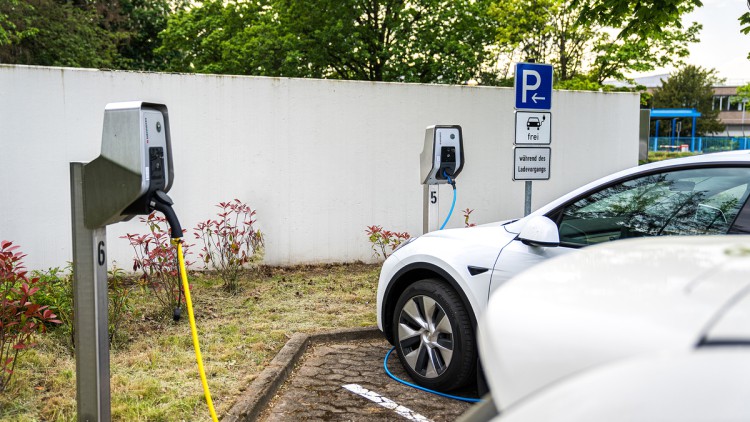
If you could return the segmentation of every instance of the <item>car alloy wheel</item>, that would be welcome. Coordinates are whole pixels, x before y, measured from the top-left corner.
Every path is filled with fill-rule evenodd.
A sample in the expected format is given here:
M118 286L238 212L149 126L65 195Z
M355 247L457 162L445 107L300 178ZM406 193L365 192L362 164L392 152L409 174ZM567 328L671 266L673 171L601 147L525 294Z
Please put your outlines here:
M457 293L444 281L435 279L425 279L412 284L401 294L395 310L393 325L395 343L400 361L409 374L417 383L426 387L445 391L461 387L473 378L476 370L476 353L474 343L473 329L467 313Z

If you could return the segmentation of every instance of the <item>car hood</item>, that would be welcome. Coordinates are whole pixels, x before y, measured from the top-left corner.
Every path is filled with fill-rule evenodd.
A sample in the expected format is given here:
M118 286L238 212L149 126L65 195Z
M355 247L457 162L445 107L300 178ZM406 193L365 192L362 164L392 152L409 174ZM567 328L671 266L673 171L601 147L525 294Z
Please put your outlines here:
M534 392L581 372L610 362L648 352L694 348L722 314L750 283L750 256L741 256L750 244L750 238L742 236L717 237L669 237L620 241L593 247L542 263L512 279L492 297L480 326L480 354L496 405L504 409ZM745 326L750 325L750 317L745 314Z
M446 264L451 267L464 269L468 265L492 269L500 249L516 237L515 233L508 232L505 227L505 222L497 222L474 227L440 230L427 233L417 238L395 252L391 255L405 265L416 262L426 262L438 264L442 268L446 268Z

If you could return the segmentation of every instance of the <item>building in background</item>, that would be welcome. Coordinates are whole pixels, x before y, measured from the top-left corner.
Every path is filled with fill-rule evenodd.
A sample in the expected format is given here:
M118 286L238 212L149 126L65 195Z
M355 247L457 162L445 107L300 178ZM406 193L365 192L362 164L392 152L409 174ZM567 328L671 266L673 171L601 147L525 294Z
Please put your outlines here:
M723 132L715 134L716 136L735 137L743 137L750 136L750 114L746 114L746 103L744 103L736 96L738 87L745 85L749 80L731 80L721 85L713 86L714 93L712 110L720 109L719 120L726 126ZM646 92L653 93L654 89L661 86L663 80L667 80L670 74L659 74L634 79L635 84L631 84L621 81L606 81L607 84L615 86L634 86L638 85L646 87Z

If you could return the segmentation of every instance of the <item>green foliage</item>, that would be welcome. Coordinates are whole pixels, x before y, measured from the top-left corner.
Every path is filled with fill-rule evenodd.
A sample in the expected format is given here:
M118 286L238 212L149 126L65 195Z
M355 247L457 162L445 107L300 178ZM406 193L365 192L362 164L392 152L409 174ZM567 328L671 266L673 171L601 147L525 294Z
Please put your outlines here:
M52 311L56 313L61 323L57 330L62 330L64 337L68 339L68 346L71 352L73 351L74 340L73 285L72 265L70 262L66 267L62 269L58 267L52 268L45 271L32 271L33 276L39 278L42 287L38 294L38 303L49 306Z
M491 22L484 11L487 1L460 0L456 1L421 0L410 2L399 0L355 0L344 6L337 0L262 0L250 3L235 1L209 0L199 3L196 7L179 11L169 19L167 28L162 34L163 44L159 52L179 55L171 63L171 70L183 71L386 81L463 83L473 78L492 78L481 70L490 56L484 47L490 44L492 37Z
M74 349L75 330L73 304L74 298L72 264L69 263L64 269L57 267L42 271L32 271L33 276L39 279L40 290L37 294L37 303L48 306L58 317L61 322L56 331L61 330L68 343L71 354ZM132 307L130 303L131 290L130 285L124 278L124 271L116 266L108 272L108 321L109 341L111 346L117 346L119 337L118 332L122 324L130 314Z
M59 324L57 317L48 307L37 303L37 294L40 289L39 278L28 278L26 270L22 262L25 255L20 252L18 246L14 246L11 242L3 240L0 244L0 392L4 391L8 386L14 374L14 370L22 353L34 346L36 337L46 332L46 324Z
M599 16L586 13L596 4L588 1L558 0L512 0L495 2L489 9L490 16L495 19L497 27L496 42L499 54L505 57L503 61L508 68L500 73L507 75L514 61L530 61L550 63L554 65L556 84L576 79L573 87L582 86L588 90L600 88L605 79L625 79L625 73L647 71L676 62L688 55L687 44L696 41L696 36L701 26L695 23L684 30L678 22L662 26L658 30L642 34L626 32L615 38L609 35L607 25ZM619 20L616 27L628 26L633 18L625 17ZM680 15L686 13L690 8L682 7L679 11Z
M123 270L115 265L112 270L108 270L108 282L109 286L108 291L108 328L109 342L112 347L116 347L121 336L120 328L128 315L130 315L133 309L131 305L130 300L132 290L124 278L125 274Z
M254 227L256 211L238 199L228 202L221 202L216 206L222 210L217 214L217 219L210 219L197 224L195 238L201 240L203 247L199 256L206 269L210 268L218 272L224 283L224 288L231 293L237 293L239 289L239 279L246 267L257 267L262 261L264 253L263 234Z
M375 256L385 259L404 242L411 238L410 234L406 232L393 232L388 230L384 230L381 226L374 225L366 227L366 233L367 235ZM467 215L466 220L468 225L468 217Z
M696 135L703 135L724 131L724 126L718 118L719 110L713 110L713 86L721 81L714 69L708 70L698 66L686 65L663 82L661 87L655 89L653 93L653 108L694 108L703 115L697 119ZM682 123L682 132L690 135L692 128L692 120L685 119Z
M147 217L139 219L148 225L149 232L142 235L129 233L121 237L128 240L134 250L133 271L142 271L139 281L143 289L150 291L153 296L160 304L160 312L164 315L171 315L185 301L179 274L179 266L176 248L171 245L170 233L167 227L166 220L154 212ZM119 295L116 305L126 310L128 292L122 291ZM185 257L189 254L188 250L191 245L183 244Z
M618 37L622 38L635 35L642 39L646 39L668 27L681 27L681 17L695 8L703 5L701 0L600 0L593 1L581 0L575 0L573 4L582 6L582 12L581 19L585 21L596 21L606 26L617 28L622 28Z
M163 57L155 51L160 45L159 35L166 27L168 18L173 7L184 4L184 0L123 0L104 2L107 0L98 0L99 2L107 5L108 9L102 16L104 27L110 34L114 34L117 41L117 55L114 61L114 67L122 69L147 70L163 70L169 57Z
M741 103L745 104L750 102L750 82L748 84L738 87L735 96L730 97L730 101L733 103ZM743 108L744 110L744 105Z
M0 2L0 24L3 28L4 36L0 34L0 62L34 65L82 67L109 67L116 53L115 44L116 36L94 23L100 21L95 9L87 6L79 6L73 3L53 0L31 0L23 1L11 0Z
M157 55L154 51L159 44L158 34L166 27L167 17L175 4L182 4L183 0L83 0L75 1L51 0L5 0L0 3L0 62L36 65L152 70L163 69L166 58Z
M165 30L160 34L161 45L158 49L159 54L171 56L168 66L169 70L185 72L245 74L268 76L273 75L273 70L280 68L279 52L267 49L261 54L262 45L277 45L278 38L269 24L272 18L271 14L264 11L268 2L264 0L257 2L241 2L217 0L208 0L196 3L195 7L179 10L170 16Z
M746 34L744 35L750 34L750 12L746 12L737 19L740 21L741 29L741 33ZM749 52L747 57L750 61L750 54Z
M465 228L474 227L476 226L476 224L470 222L470 216L473 212L475 210L471 209L467 208L468 209L463 210L463 214L465 222Z
M672 158L690 157L697 154L693 152L682 152L660 151L648 151L648 161L639 164L654 163L660 161L668 160Z

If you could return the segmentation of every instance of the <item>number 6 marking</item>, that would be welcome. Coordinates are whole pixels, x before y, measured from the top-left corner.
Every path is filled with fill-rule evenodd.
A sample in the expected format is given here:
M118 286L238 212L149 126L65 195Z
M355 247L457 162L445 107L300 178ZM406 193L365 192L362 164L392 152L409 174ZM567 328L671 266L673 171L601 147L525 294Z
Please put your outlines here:
M98 263L101 267L102 266L106 263L105 245L104 241L100 241L98 244L98 254L97 252L98 258Z

